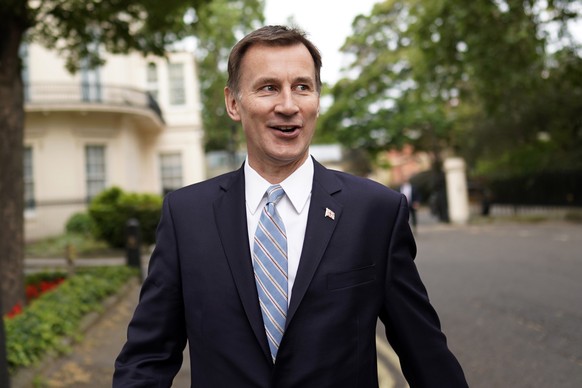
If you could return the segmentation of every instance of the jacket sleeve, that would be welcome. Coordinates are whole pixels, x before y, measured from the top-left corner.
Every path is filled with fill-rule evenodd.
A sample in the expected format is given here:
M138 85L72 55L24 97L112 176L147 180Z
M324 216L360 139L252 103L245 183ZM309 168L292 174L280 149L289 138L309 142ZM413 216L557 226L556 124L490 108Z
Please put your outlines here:
M460 364L448 348L445 335L442 333L439 319L436 312L430 303L426 289L422 282L414 262L416 247L407 219L406 199L402 195L399 211L395 221L389 247L386 284L384 303L380 317L385 326L387 339L399 357L403 373L411 387L468 387Z
M185 323L176 239L170 206L169 195L164 201L162 214L156 235L156 246L151 256L147 277L141 289L139 302L127 330L127 340L115 362L115 370L113 378L113 387L171 387L173 379L181 367L186 339Z

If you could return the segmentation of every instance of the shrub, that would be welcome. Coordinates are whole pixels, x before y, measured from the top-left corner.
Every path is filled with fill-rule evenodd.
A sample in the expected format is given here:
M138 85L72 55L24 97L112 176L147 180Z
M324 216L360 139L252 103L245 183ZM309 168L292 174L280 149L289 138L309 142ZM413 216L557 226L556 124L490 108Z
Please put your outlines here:
M90 215L86 212L79 212L72 215L68 220L65 227L67 233L73 233L80 234L86 236L91 236L94 232L95 226L93 220Z
M77 273L63 282L59 287L43 294L29 305L18 315L9 319L5 319L6 343L9 370L12 374L16 369L33 365L49 352L65 353L67 349L64 338L79 336L79 328L82 318L88 313L102 309L101 302L108 296L113 294L133 276L136 276L136 270L123 266L118 267L110 267L79 269Z
M134 218L138 220L141 228L142 242L148 244L153 244L155 240L155 231L161 211L162 201L162 196L151 194L124 193L120 188L114 187L104 191L93 199L89 207L89 213L95 224L95 228L97 237L102 239L115 248L121 248L125 246L126 234L126 224L129 219Z

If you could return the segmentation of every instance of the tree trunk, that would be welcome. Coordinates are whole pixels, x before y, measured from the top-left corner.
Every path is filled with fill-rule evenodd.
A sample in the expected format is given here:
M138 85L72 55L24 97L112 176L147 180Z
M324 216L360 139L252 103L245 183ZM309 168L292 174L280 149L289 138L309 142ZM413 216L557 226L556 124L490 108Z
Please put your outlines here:
M15 17L4 9L0 9L0 223L1 227L0 236L0 291L2 299L2 315L11 309L16 303L24 303L24 274L23 270L24 242L24 195L23 172L23 138L24 114L23 87L19 54L19 49L26 26L23 17Z

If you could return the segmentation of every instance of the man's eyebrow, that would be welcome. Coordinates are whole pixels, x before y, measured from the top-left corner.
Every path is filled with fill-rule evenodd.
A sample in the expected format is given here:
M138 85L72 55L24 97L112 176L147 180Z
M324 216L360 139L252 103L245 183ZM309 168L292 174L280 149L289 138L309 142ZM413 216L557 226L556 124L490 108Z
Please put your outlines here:
M279 82L276 78L272 77L262 77L255 80L254 85L261 85L274 84L278 84Z
M294 81L295 83L308 84L314 84L314 81L312 77L297 77Z
M255 87L257 85L280 84L280 80L274 77L259 77L254 83ZM294 83L308 84L313 85L315 80L311 77L305 76L301 76L294 79Z

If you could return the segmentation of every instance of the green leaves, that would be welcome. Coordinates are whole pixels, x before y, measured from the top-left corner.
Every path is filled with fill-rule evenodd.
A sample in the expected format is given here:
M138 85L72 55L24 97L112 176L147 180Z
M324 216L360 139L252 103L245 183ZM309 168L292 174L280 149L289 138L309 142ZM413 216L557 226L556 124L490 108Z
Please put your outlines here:
M572 112L582 110L580 71L575 70L580 63L580 43L573 40L566 27L569 21L580 17L580 10L567 1L553 1L546 3L536 1L444 0L389 0L377 3L371 14L358 16L353 23L354 34L346 40L342 50L354 56L346 77L330 89L334 103L322 117L320 128L328 138L334 136L347 147L363 147L373 154L385 149L398 148L407 142L419 150L432 151L436 161L444 150L466 157L472 166L480 158L494 158L513 149L522 149L524 144L535 144L540 133L550 134L550 142L560 143L546 149L567 149L571 165L579 154L563 138L580 147L582 140L580 121Z
M104 61L101 49L114 53L126 53L130 51L137 51L147 54L164 55L168 44L192 34L196 20L185 16L195 13L200 4L205 3L201 0L180 1L176 0L166 0L162 2L154 0L118 0L114 1L84 0L71 0L65 1L49 0L38 2L28 2L28 14L31 26L28 37L52 49L56 49L66 57L67 68L71 71L78 70L83 60L87 60L90 66L96 66Z

